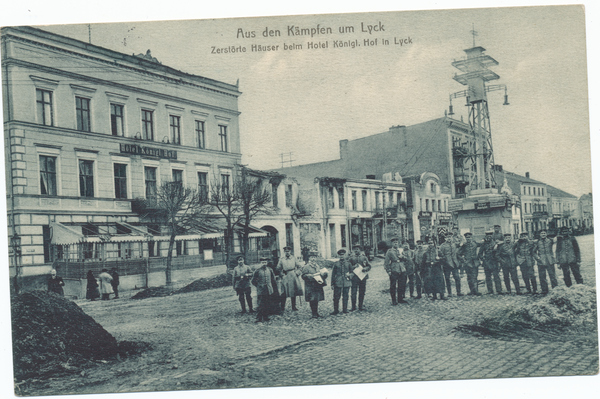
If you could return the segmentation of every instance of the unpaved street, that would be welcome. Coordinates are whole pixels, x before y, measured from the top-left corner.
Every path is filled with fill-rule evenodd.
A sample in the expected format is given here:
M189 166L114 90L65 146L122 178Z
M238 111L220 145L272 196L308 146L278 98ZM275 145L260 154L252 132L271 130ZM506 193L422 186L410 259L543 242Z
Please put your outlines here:
M453 331L456 326L470 323L498 309L509 309L517 304L533 301L540 297L484 295L480 297L454 297L447 301L411 300L408 305L390 306L389 294L381 292L389 286L381 260L375 263L367 286L366 311L332 317L332 290L326 287L326 301L319 304L323 319L311 320L308 304L302 302L299 312L286 311L286 315L273 317L269 323L255 324L253 315L240 315L238 302L233 290L228 288L141 300L122 299L106 302L76 302L118 340L150 342L155 348L136 358L99 365L79 375L39 382L23 387L26 394L58 394L247 387L458 379L595 374L598 369L598 349L595 337L581 336L559 337L553 334L515 337L480 338ZM583 255L582 272L585 284L594 285L593 236L578 237ZM479 290L486 292L484 284Z

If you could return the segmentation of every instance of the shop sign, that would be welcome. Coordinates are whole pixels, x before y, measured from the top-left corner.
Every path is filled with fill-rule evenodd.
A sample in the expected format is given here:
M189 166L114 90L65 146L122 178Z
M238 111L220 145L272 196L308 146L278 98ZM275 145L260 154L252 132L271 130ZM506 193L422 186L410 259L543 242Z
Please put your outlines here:
M164 148L155 148L137 145L138 144L130 144L120 143L120 152L125 153L139 155L143 155L150 156L167 159L177 159L177 151L162 149Z

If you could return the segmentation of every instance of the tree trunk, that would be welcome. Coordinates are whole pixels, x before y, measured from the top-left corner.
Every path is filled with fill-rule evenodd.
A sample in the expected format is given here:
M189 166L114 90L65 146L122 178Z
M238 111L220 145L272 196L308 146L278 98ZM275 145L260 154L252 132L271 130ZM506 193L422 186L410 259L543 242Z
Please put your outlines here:
M172 283L172 252L174 244L175 238L175 234L171 234L169 242L169 245L167 257L167 263L165 272L166 274L166 285L171 285Z

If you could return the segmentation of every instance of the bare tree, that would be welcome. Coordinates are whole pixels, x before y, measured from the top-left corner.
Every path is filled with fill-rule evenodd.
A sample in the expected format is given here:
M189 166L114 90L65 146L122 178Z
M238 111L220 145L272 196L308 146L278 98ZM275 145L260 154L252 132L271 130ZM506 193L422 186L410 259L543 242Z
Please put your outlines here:
M167 257L166 274L166 282L168 286L172 283L172 253L174 246L176 236L184 234L202 225L211 209L205 194L195 189L183 186L182 182L167 181L157 188L155 197L137 201L136 206L136 210L141 216L151 220L165 227L169 234L169 244Z
M225 234L226 262L229 266L230 256L233 252L233 246L236 226L242 227L242 252L247 255L249 248L250 223L258 214L272 214L271 197L269 186L264 183L269 181L271 173L256 171L242 166L240 178L233 182L225 182L221 179L214 178L214 183L211 187L210 202L224 217L226 225Z

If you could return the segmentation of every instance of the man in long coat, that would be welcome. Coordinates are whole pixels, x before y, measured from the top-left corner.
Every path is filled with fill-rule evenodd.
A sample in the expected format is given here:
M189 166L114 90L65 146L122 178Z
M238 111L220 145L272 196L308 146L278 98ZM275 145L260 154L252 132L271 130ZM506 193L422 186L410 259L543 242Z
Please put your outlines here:
M364 308L364 299L366 291L366 285L368 277L368 273L362 280L354 273L352 275L351 299L352 311L356 311L357 292L358 294L358 309L362 311ZM353 249L353 254L348 259L352 267L352 272L361 265L365 274L372 268L366 256L361 254L361 247L356 245Z
M571 229L567 227L561 227L560 234L556 239L556 256L562 270L566 286L568 287L572 286L571 273L572 272L577 284L583 284L583 279L580 272L581 256L579 247L576 239L572 235Z
M408 303L402 297L402 293L404 293L406 289L406 281L407 277L406 272L406 258L401 249L399 249L399 243L398 238L391 238L392 248L387 251L384 262L384 267L390 279L390 293L393 307L399 303Z
M302 265L291 252L291 247L287 246L284 249L284 256L280 258L277 266L277 270L281 277L283 289L282 297L281 310L284 311L286 302L286 298L291 298L292 311L297 311L296 300L296 296L303 296L303 291L299 276Z
M497 294L502 294L502 285L499 273L499 265L494 253L494 248L496 244L493 240L493 232L489 230L486 234L484 241L481 245L478 255L483 267L485 275L487 290L488 294L494 294L494 284L495 286Z
M538 273L542 294L547 294L549 291L547 279L547 275L549 276L552 288L556 287L558 284L555 267L556 261L554 257L553 250L554 241L547 237L547 230L541 230L539 240L534 245L533 254L538 266Z
M495 256L498 260L502 268L504 279L508 295L511 293L511 278L515 287L517 295L521 295L520 285L517 273L517 265L518 265L515 252L514 244L512 240L511 234L505 234L503 243L495 245Z
M422 240L417 240L416 245L417 247L414 253L415 272L417 281L417 294L416 299L420 299L424 290L425 272L422 266L424 256L427 250L427 245L424 246Z
M439 294L441 300L447 300L444 296L445 285L440 253L436 245L433 237L428 237L428 247L423 258L422 265L423 270L425 270L426 276L425 281L424 279L425 290L427 294L432 294L431 300L437 300L437 294Z
M466 241L460 248L458 252L458 256L463 262L467 275L467 279L470 291L468 295L482 295L478 291L478 275L479 259L477 249L481 245L473 241L472 233L468 232L464 234Z
M256 287L257 293L258 306L256 322L269 321L268 314L271 296L276 292L276 284L275 277L271 268L267 267L269 258L263 257L265 258L260 258L261 265L254 273L251 282Z
M459 265L456 259L456 252L451 241L453 236L449 234L439 248L440 255L443 267L443 271L448 295L450 298L452 295L452 290L450 276L452 275L455 283L457 296L462 296L461 291L461 279L459 273Z
M323 287L327 285L326 279L327 275L322 272L316 262L317 255L316 251L309 254L309 262L302 268L301 275L305 283L305 299L310 305L312 314L312 318L317 318L321 317L318 313L318 302L322 301L325 299Z
M534 268L535 262L533 254L533 243L529 240L527 232L521 232L519 240L516 244L515 251L517 261L521 270L522 277L525 283L528 293L536 294L537 290L537 281L536 283Z

